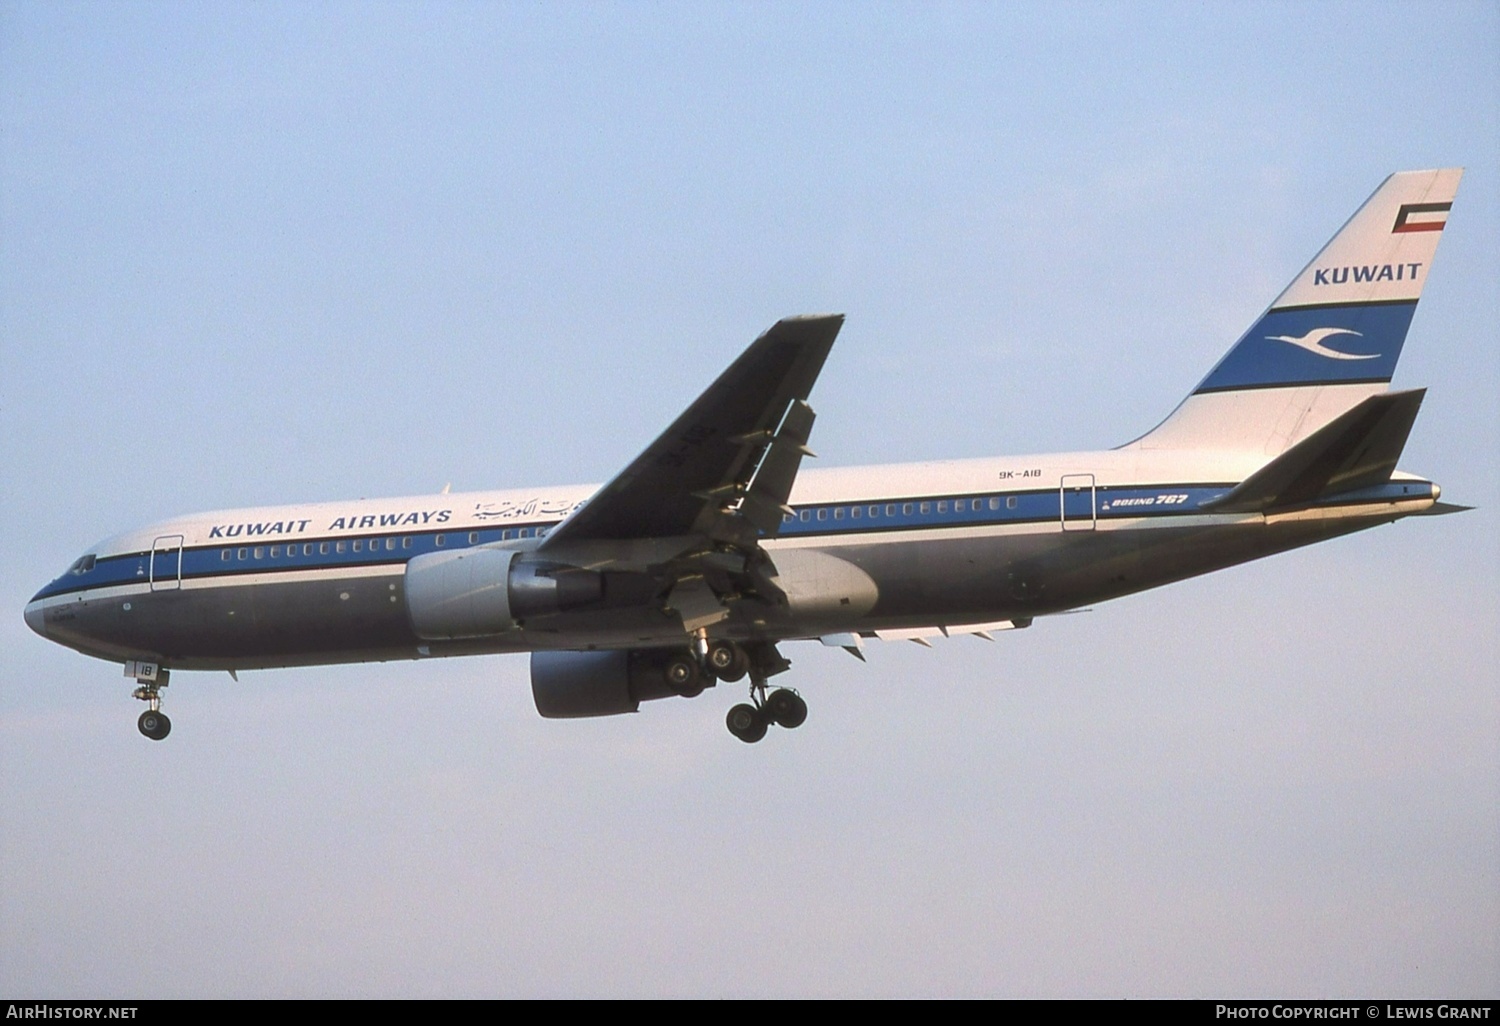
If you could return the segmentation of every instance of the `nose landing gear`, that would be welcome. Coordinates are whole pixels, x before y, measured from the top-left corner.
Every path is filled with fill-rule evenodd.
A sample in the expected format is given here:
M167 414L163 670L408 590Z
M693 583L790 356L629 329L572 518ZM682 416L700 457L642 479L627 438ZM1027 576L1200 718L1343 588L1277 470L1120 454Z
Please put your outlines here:
M135 674L138 684L132 695L137 699L147 702L150 708L138 718L138 728L143 735L152 740L159 741L167 737L171 729L170 719L160 711L161 699L160 690L169 684L169 671L165 668L142 664L136 667ZM128 665L127 673L131 672Z

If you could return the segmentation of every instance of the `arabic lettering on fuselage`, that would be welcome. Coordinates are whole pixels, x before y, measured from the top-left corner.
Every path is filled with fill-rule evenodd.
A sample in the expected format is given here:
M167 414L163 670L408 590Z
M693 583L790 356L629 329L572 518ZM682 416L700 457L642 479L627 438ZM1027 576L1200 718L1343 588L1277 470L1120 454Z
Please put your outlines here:
M495 519L508 519L537 516L561 516L571 512L584 503L567 500L550 500L538 498L532 498L523 502L506 501L475 504L474 518L482 520Z

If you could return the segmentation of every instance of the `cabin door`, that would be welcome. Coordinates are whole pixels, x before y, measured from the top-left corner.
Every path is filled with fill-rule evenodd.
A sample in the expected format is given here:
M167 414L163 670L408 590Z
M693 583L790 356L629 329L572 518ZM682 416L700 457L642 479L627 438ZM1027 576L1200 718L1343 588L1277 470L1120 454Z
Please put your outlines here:
M176 590L181 588L183 536L179 535L159 537L154 541L150 558L150 585L152 591Z
M1061 477L1060 494L1060 510L1061 526L1064 531L1092 531L1096 525L1096 491L1094 474L1072 474Z

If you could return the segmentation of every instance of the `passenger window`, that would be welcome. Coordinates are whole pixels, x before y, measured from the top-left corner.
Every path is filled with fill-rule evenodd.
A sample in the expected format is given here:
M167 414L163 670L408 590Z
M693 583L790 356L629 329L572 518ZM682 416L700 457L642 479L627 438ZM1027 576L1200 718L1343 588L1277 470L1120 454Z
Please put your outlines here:
M479 536L477 532L470 532L468 536L468 541L470 545L477 544Z
M1000 509L1000 502L998 497L991 497L988 501L989 509L993 511Z
M396 540L393 538L387 538L385 544L386 551L393 551L396 546Z
M312 543L308 543L303 546L303 555L308 556L312 555L313 551L313 547Z
M844 519L845 510L842 506L834 510L834 520L840 520Z
M258 546L254 548L253 557L257 560L264 558L264 547Z
M239 548L237 554L238 560L245 560L247 557L247 548Z
M445 544L445 535L441 534L437 534L435 538L435 545L442 548Z
M868 509L868 515L872 518L877 518L879 515L879 506L872 505Z
M280 545L276 546L272 546L270 550L270 558L279 558L280 554Z
M860 507L855 506L850 508L850 514L851 518L856 519L860 518L862 512Z
M221 553L221 559L224 561L229 561L231 558L231 549L224 549Z
M811 514L809 510L802 510L799 514L800 520L803 522L809 522L811 518Z
M402 549L410 549L412 544L412 539L408 536L402 538Z
M941 514L947 513L947 500L937 502L937 512Z
M324 555L328 554L330 550L330 546L328 542L323 542L319 544L319 553Z
M927 502L920 503L920 513L923 515L929 515L931 508L931 503Z
M817 519L820 521L826 521L828 512L827 508L820 508L817 512Z
M352 543L352 550L355 552L362 552L362 540L354 540Z
M336 553L343 554L346 550L346 542L341 540L335 543L335 547Z
M1008 496L1006 499L1006 505L1007 509L1013 509L1017 508L1017 496Z
M904 515L911 515L914 510L914 503L904 503L902 507L902 511Z

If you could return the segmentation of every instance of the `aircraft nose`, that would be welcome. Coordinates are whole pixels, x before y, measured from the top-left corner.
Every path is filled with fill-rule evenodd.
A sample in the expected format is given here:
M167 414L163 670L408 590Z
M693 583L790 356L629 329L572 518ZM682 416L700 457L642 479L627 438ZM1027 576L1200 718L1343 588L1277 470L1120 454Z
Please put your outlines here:
M42 603L38 601L33 601L26 606L24 616L28 627L41 636L46 637Z

